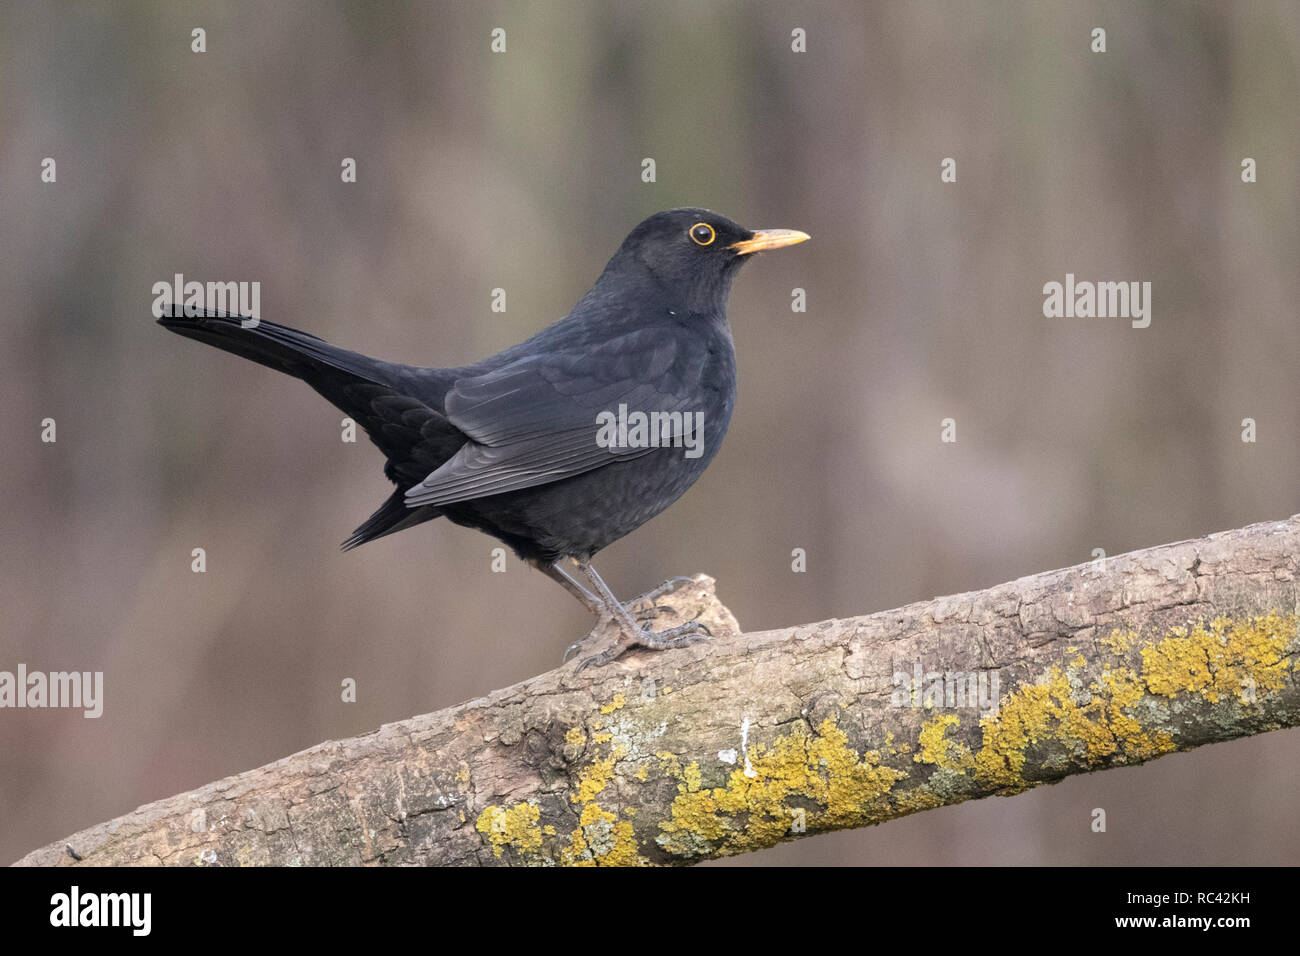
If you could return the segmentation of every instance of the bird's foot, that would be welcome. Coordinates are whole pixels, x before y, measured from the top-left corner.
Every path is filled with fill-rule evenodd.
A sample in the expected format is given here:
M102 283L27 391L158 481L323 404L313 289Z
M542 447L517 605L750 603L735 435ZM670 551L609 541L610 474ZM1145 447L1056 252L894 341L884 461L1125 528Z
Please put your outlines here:
M566 664L572 656L578 652L591 638L595 633L595 629L592 632L570 644L565 650L562 656L561 665Z
M689 621L678 626L657 632L638 628L636 633L623 633L614 646L598 654L589 656L579 663L575 673L593 666L602 666L616 659L632 647L641 647L658 651L680 648L712 636L707 626L699 621ZM565 656L585 642L585 638L570 647Z
M693 579L685 576L674 576L630 601L624 602L624 608L641 622L651 619L662 613L670 613L673 609L666 605L655 605L658 599L677 590L682 586L694 583Z
M597 621L588 633L570 644L563 653L561 661L561 667L590 642L604 636L617 627L614 617L602 609L597 610Z

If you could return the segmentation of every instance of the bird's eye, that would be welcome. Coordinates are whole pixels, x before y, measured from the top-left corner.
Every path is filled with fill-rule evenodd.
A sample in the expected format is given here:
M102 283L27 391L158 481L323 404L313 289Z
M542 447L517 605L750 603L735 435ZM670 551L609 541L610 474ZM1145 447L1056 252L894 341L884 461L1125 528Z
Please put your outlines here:
M696 224L690 229L689 234L692 240L697 244L701 246L709 246L714 240L716 235L713 227L706 223L702 222Z

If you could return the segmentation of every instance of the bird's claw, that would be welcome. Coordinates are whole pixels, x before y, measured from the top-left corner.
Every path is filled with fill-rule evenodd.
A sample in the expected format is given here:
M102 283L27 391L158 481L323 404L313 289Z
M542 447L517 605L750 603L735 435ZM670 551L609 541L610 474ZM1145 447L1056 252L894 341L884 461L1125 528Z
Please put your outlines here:
M691 621L659 632L643 630L637 635L623 637L612 647L600 653L587 657L578 664L575 674L593 666L602 666L616 659L632 647L643 647L651 650L660 651L684 647L703 639L712 638L712 633L702 621ZM570 647L570 651L583 642L579 641Z
M695 583L692 578L684 576L674 576L624 604L625 608L634 613L639 613L635 610L641 605L652 604L659 598L676 590L684 584ZM665 606L656 606L651 609L654 613L666 610Z
M592 636L593 631L587 635L574 641L566 648L562 655L561 666L567 663L574 654L583 647Z

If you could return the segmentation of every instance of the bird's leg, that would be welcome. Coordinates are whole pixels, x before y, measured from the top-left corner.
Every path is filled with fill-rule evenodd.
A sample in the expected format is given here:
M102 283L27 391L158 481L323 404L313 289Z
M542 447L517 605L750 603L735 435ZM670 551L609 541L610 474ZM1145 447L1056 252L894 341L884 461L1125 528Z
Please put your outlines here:
M605 607L602 601L571 576L558 561L551 564L537 566L543 573L557 582L576 598L593 614L598 616L604 613Z
M649 631L640 625L625 606L614 595L589 562L577 561L577 567L588 579L603 604L602 616L611 617L619 632L619 638L615 645L602 653L584 659L578 666L579 671L593 665L600 666L617 658L632 647L639 646L654 650L663 650L682 647L709 634L708 628L700 621L691 621L660 632Z
M558 561L551 564L542 564L536 565L540 570L558 583L583 604L598 620L596 627L584 637L579 639L568 646L562 656L561 664L565 664L600 627L600 622L606 618L607 614L604 603L570 575Z
M640 620L645 620L672 609L665 606L657 606L653 603L659 598L675 590L682 585L692 583L692 579L684 576L675 576L650 589L637 597L622 603L625 608ZM581 602L594 615L600 616L605 609L603 602L580 583L558 561L548 565L538 565L539 569L558 583Z

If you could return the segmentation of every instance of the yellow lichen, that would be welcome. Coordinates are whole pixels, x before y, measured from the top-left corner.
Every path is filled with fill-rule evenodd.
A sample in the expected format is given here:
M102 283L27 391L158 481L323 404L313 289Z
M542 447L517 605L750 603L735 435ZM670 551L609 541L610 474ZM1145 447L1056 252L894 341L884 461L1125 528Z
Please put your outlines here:
M478 816L475 826L476 830L484 835L491 844L495 857L500 858L506 846L514 847L519 853L534 853L541 848L543 833L538 824L540 810L535 804L522 802L511 807L489 806Z
M608 757L594 759L579 773L577 790L569 797L573 803L585 804L591 801L604 790L612 777L615 764L624 754L621 748L615 748L614 752Z
M620 821L613 826L613 846L609 851L598 857L600 865L625 867L646 865L647 861L639 853L633 826L629 821Z
M737 767L729 773L723 786L703 789L697 781L698 764L688 766L671 808L671 819L661 824L658 842L672 854L690 856L711 853L732 853L769 846L788 834L795 819L801 814L808 831L862 825L884 818L888 809L887 794L904 773L880 765L878 754L870 751L859 756L833 718L827 718L820 725L815 736L804 731L778 737L769 749L758 743L751 746L748 768Z
M1296 617L1273 614L1237 621L1217 617L1207 625L1199 623L1189 628L1176 629L1174 635L1142 650L1142 677L1151 693L1170 698L1185 692L1199 693L1212 703L1225 696L1239 698L1247 688L1254 692L1248 696L1282 689L1289 665L1287 658L1289 644L1296 636Z
M1117 656L1124 656L1128 651L1130 647L1132 637L1131 633L1120 629L1114 629L1107 637L1102 639L1102 643L1106 644L1109 649Z
M581 826L571 832L569 846L565 847L561 854L562 865L574 867L593 867L597 865L595 860L588 848L585 840L584 831Z
M677 779L682 779L682 770L679 758L673 753L669 751L658 751L655 756L660 760L661 768L665 775Z
M1091 768L1118 762L1140 762L1177 749L1169 730L1153 726L1153 715L1134 712L1150 695L1167 699L1197 696L1212 704L1229 697L1252 703L1256 695L1282 689L1290 665L1286 656L1296 638L1297 616L1273 613L1237 621L1222 618L1171 629L1170 634L1141 648L1141 673L1130 667L1108 668L1082 694L1066 672L1055 665L1037 685L1022 687L1003 701L996 716L982 720L983 743L975 758L975 776L979 782L1016 791L1034 784L1023 776L1027 750L1032 744L1044 750L1043 768L1060 770L1066 764ZM1144 640L1135 631L1116 629L1102 641L1117 655L1126 656ZM1079 669L1086 663L1076 657L1069 667Z
M922 724L915 761L971 777L976 784L1015 791L1034 785L1040 774L1025 775L1030 748L1034 747L1036 770L1062 771L1068 766L1088 768L1147 760L1176 749L1170 731L1153 725L1153 713L1137 710L1149 694L1167 698L1196 693L1212 704L1229 694L1241 695L1244 688L1256 693L1280 690L1289 666L1286 654L1296 635L1296 618L1274 614L1235 623L1225 619L1172 630L1169 636L1142 648L1142 674L1129 667L1107 668L1083 690L1082 673L1088 662L1075 649L1067 667L1053 665L1038 683L1021 687L1001 702L997 715L981 720L982 742L974 753L959 741L949 739L946 732L960 726L956 715L942 715ZM1104 641L1117 655L1125 655L1142 640L1137 633L1116 629Z
M506 847L512 847L519 853L530 857L527 862L549 864L560 863L578 866L607 865L643 865L648 862L640 855L638 841L631 821L618 819L617 812L601 806L598 799L613 780L616 764L627 755L628 745L615 742L605 755L596 750L588 761L577 770L575 786L568 798L580 806L578 827L569 833L566 845L556 846L557 833L553 824L539 826L540 809L530 801L509 807L489 806L479 815L475 827L489 842L496 857L502 857ZM588 744L588 736L581 727L570 727L564 735L566 750L574 751L571 760ZM611 744L615 738L611 732L594 733L590 738L593 748ZM602 713L609 714L626 706L623 694L616 694L611 702L601 707ZM649 761L643 759L635 775L642 780L648 779ZM599 727L600 718L595 716L589 723ZM541 853L544 839L548 850Z
M940 768L963 773L974 767L974 760L969 749L945 737L948 727L960 727L959 717L947 713L924 723L919 735L919 752L913 756L913 762L933 764Z
M908 790L900 791L890 796L897 816L934 808L946 804L946 800L928 786L919 786Z
M601 807L596 799L608 786L613 777L615 765L628 753L624 745L615 745L607 756L595 758L579 772L576 789L569 797L572 802L583 805L579 815L579 826L570 833L569 844L560 850L560 863L572 866L625 866L644 865L647 861L639 854L639 847L632 824L627 821L619 821L616 814ZM602 707L602 712L609 713L624 706L623 695L617 694L612 704ZM593 735L593 744L608 743L613 737L608 732Z
M1034 783L1023 776L1029 747L1035 746L1043 752L1043 766L1062 770L1067 763L1090 769L1114 762L1140 762L1176 749L1168 731L1147 731L1129 710L1142 700L1143 690L1140 680L1126 668L1105 673L1100 693L1076 695L1066 674L1055 664L1040 684L1022 686L1002 702L996 716L982 719L983 740L980 750L974 756L975 779L986 785L1020 791Z
M648 862L639 854L632 823L618 820L614 813L604 810L592 801L583 810L579 819L579 826L570 833L570 845L561 853L562 863L572 866L642 866Z

